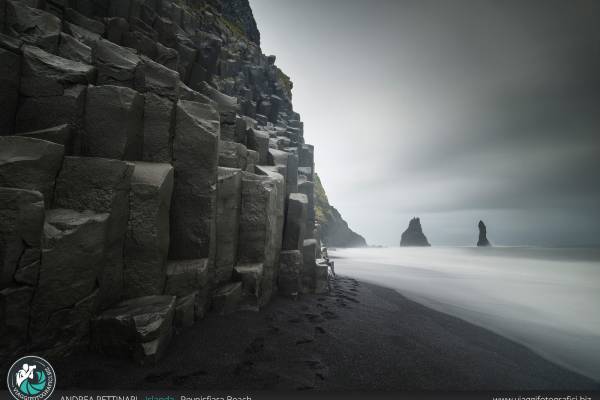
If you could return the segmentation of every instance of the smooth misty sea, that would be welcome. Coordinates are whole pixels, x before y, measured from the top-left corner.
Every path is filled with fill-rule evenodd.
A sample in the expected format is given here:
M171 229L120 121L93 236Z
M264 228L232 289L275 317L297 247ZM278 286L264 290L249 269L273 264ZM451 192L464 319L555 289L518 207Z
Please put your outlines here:
M337 273L397 290L401 294L414 301L488 329L524 345L545 358L600 382L600 249L576 248L499 247L486 248L466 247L336 249L328 252L334 259Z

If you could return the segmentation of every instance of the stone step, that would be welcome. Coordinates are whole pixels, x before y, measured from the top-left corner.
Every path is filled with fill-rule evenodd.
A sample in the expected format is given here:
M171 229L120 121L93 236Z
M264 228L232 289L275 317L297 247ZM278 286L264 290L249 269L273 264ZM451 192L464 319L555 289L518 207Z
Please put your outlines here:
M111 308L92 320L91 327L91 348L99 352L119 357L130 357L140 364L155 364L163 355L172 335L172 329L176 300L174 296L146 296L124 301Z
M262 298L262 292L264 269L261 263L234 266L234 271L233 278L242 283L242 297L239 308L242 310L259 311L261 305L264 301Z
M242 297L242 282L234 282L232 283L228 283L218 288L215 292L212 299L212 308L214 312L220 315L226 315L237 311Z
M168 261L166 269L166 276L164 294L180 297L188 296L193 293L197 293L196 300L195 311L196 319L202 319L204 316L208 307L209 293L209 271L208 258L200 259Z
M284 296L295 296L302 292L302 284L303 256L301 250L288 250L281 252L278 285L279 293Z
M55 179L61 166L64 154L64 146L36 138L17 136L0 136L0 186L39 191L43 194L46 207L50 207L52 203Z
M95 213L89 210L81 211L66 209L51 209L46 212L44 231L42 256L36 291L31 307L30 335L34 346L47 347L43 345L63 344L78 338L68 338L76 334L81 338L88 334L86 321L97 311L97 283L104 271L105 261L106 234L108 229L109 213ZM78 322L82 326L74 329L73 325L65 321L70 319ZM89 298L95 293L87 302L83 300Z
M118 160L92 157L73 157L69 156L64 158L63 164L56 183L54 206L81 211L90 210L100 213L109 213L106 237L105 267L99 280L100 286L100 299L103 309L119 301L122 295L123 281L123 249L125 237L128 228L129 212L129 196L134 164Z

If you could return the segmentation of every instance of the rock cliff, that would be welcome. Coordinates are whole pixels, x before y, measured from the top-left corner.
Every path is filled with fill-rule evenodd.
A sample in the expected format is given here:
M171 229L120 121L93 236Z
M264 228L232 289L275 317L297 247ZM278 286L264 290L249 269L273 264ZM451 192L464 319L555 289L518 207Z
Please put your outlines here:
M9 362L25 352L58 357L83 344L106 354L127 355L141 363L154 363L167 348L176 326L189 326L210 312L224 314L238 310L260 310L275 293L286 295L323 291L325 278L316 260L320 253L318 232L315 228L313 146L304 143L302 121L292 106L291 81L275 64L275 57L261 54L259 34L247 0L0 0L0 217L0 360Z
M334 247L363 247L367 246L366 240L360 235L351 230L346 222L336 208L330 205L325 191L317 174L315 174L315 208L316 220L319 225L321 239L324 245Z
M400 246L419 246L426 247L430 246L428 241L422 230L420 222L420 218L412 218L409 223L408 228L402 233L401 237Z
M477 246L482 247L491 246L491 245L487 238L487 231L486 226L483 221L480 220L478 224L479 234L477 245Z

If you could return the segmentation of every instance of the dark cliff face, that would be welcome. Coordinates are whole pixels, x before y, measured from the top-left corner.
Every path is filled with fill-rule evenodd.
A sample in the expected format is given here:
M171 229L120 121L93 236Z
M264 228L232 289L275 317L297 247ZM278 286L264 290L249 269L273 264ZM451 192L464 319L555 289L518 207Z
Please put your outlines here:
M329 204L327 196L321 183L319 177L315 173L315 209L316 219L321 227L320 233L323 244L327 246L338 247L363 247L367 246L366 240L360 235L351 230L346 222L336 208Z
M260 34L250 6L248 0L230 0L226 1L222 0L221 5L223 16L233 23L238 25L241 29L251 41L260 46Z
M403 232L401 237L400 246L404 247L407 246L419 246L426 247L430 246L428 241L422 230L419 218L414 218L410 220L408 228Z
M487 238L487 231L486 226L483 221L480 220L478 224L479 234L478 243L477 241L477 246L481 247L492 246Z
M314 146L305 143L303 122L291 103L292 82L275 64L275 57L261 53L259 35L247 0L189 0L131 1L127 0L37 1L0 0L0 191L0 336L0 365L31 348L44 355L62 356L91 336L93 349L110 354L128 354L141 363L158 360L167 347L174 327L189 326L209 312L224 314L240 309L259 310L276 294L321 293L326 290L327 270L316 264L318 233L314 228Z

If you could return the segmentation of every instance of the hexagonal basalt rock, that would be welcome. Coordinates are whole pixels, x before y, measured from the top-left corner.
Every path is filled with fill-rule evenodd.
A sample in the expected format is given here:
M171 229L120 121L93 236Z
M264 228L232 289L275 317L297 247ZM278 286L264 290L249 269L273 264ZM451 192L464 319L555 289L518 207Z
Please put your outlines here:
M146 161L157 162L171 162L172 158L172 130L175 113L175 104L167 98L159 96L153 93L145 93L143 140L142 160Z
M124 301L92 320L91 327L91 346L95 351L119 357L130 357L141 364L152 364L159 360L167 347L172 335L172 327L175 310L175 296L146 296Z
M307 229L307 236L312 234L312 229L314 229L315 212L314 191L314 182L306 180L306 176L300 176L298 182L298 192L302 193L306 195L308 200L307 213L307 222L308 220Z
M284 296L295 296L302 292L302 286L301 277L303 265L303 256L301 250L290 250L286 251L282 251L280 255L280 263L278 285L279 293Z
M69 154L69 150L67 150L72 148L71 138L71 128L69 124L62 124L57 126L44 129L27 132L16 133L17 136L21 136L43 140L62 145L65 147L65 154Z
M260 307L263 302L261 298L262 294L263 278L263 264L259 263L253 264L239 265L234 268L234 278L242 282L242 296L239 307L242 310L259 311Z
M85 85L93 83L95 79L95 68L83 63L66 59L47 52L36 47L25 45L23 48L23 63L20 90L23 95L31 97L37 97L58 96L63 95L65 87L77 84L81 84Z
M44 230L44 240L38 286L32 304L30 334L34 342L42 341L51 316L59 310L71 307L93 292L104 265L104 252L107 226L108 214L96 214L91 211L78 212L73 210L61 209L52 209L47 212Z
M247 164L247 148L242 144L234 142L226 141L221 140L219 148L219 166L223 167L232 168L236 168L246 170Z
M123 280L123 248L125 235L128 226L129 212L129 196L131 180L135 165L123 161L89 157L65 157L61 171L57 179L55 194L55 206L83 211L90 210L101 213L105 212L110 214L107 231L106 256L106 263L100 278L100 303L103 308L121 299Z
M232 282L224 285L217 289L212 299L212 310L218 314L223 315L232 313L238 310L238 307L242 297L242 282Z
M269 137L268 133L254 129L249 129L247 137L247 147L259 153L259 159L257 164L262 165L268 165L269 147Z
M179 296L184 296L196 291L202 291L206 292L207 288L208 267L207 263L208 259L198 259L196 260L191 260L169 261L167 266L165 287L164 294Z
M217 196L216 256L215 260L216 270L216 283L223 283L230 280L234 266L237 260L238 234L241 203L241 171L237 169L219 167L219 172Z
M303 266L301 274L301 279L302 289L301 287L303 293L310 293L315 291L316 265L317 241L314 239L306 239L303 243L303 248L302 252L303 256Z
M169 245L169 218L170 206L173 184L173 167L169 164L137 162L131 179L131 188L129 198L130 211L128 228L125 241L124 252L124 294L127 299L145 295L162 294L165 278L165 268Z
M139 81L135 89L145 92L150 92L175 100L179 97L179 74L176 72L142 55L140 67L143 71L143 83Z
M108 86L92 86L88 88L85 121L85 134L83 144L84 155L117 159L138 160L142 159L144 111L144 97L134 90L124 87Z
M323 259L318 259L315 265L315 275L314 292L317 294L322 294L328 292L329 288L328 284L328 280L329 266L327 261Z
M175 183L171 211L171 235L170 258L175 259L188 259L209 257L211 230L215 220L216 212L216 191L218 160L219 128L218 114L211 106L194 102L180 100L177 105L175 131L175 135L173 143L173 154L175 173Z
M11 187L38 191L42 193L47 206L52 202L55 178L61 165L64 154L64 146L38 139L18 136L0 136L0 186Z
M72 36L65 33L61 33L58 52L59 56L70 60L84 63L88 64L92 64L92 51L91 47L80 41L76 39Z
M98 68L98 76L97 80L99 85L114 85L132 88L136 87L136 81L143 81L143 77L139 75L144 72L138 69L140 62L140 58L131 50L113 43L107 40L101 39L93 43L92 52L92 56L93 64Z
M44 206L43 195L39 192L20 189L0 187L0 289L13 285L13 276L20 267L26 267L35 263L39 263L40 257L41 238L44 221ZM37 276L33 285L37 284ZM27 255L33 253L33 257Z
M6 1L6 29L8 33L15 37L19 37L25 42L39 47L51 52L55 52L58 45L59 35L61 31L61 20L52 14L36 8L28 7L23 1Z
M174 319L174 326L179 327L188 327L193 325L195 321L196 317L196 313L198 292L194 292L186 296L181 297L177 297L176 304L175 314Z
M292 153L275 149L269 149L269 162L274 165L283 167L285 172L286 188L286 195L297 192L298 184L298 156Z
M65 88L61 95L42 97L21 97L21 103L18 109L16 120L16 132L25 132L50 128L63 124L70 124L73 137L73 151L79 155L80 144L83 133L83 117L85 109L85 101L87 86L83 85L73 85Z
M308 199L306 195L301 193L293 193L289 195L287 211L283 236L283 240L282 249L287 250L298 250L302 248L305 235L306 223L307 215Z
M259 175L242 172L242 200L240 214L239 239L238 246L238 263L263 263L263 276L262 299L267 302L273 292L276 281L279 252L281 247L281 227L283 220L283 201L279 201L281 194L281 200L283 200L283 177L277 173L270 176Z

